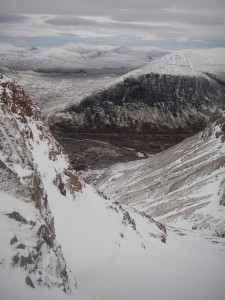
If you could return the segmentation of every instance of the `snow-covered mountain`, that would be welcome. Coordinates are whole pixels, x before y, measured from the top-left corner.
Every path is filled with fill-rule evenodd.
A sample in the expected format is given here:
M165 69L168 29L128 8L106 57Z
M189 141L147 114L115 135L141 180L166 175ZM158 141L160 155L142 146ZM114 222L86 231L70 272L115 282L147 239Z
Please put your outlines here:
M40 49L34 48L28 49L18 48L8 45L0 44L0 66L18 70L30 70L44 72L84 72L89 69L101 69L132 68L134 69L142 66L157 58L166 54L169 52L156 48L145 47L147 48L130 47L94 46L82 44L76 44L70 43L60 47Z
M216 109L224 104L225 98L225 73L224 71L225 49L209 49L205 50L186 50L174 52L154 61L141 69L131 72L117 80L104 90L94 93L86 98L78 104L71 105L66 109L58 114L52 120L57 130L75 132L101 132L105 133L109 132L130 133L138 132L141 133L165 133L170 135L172 133L182 133L186 134L195 133L203 129L206 125L210 116Z
M140 214L129 208L124 208L119 204L103 197L88 185L82 185L79 179L72 169L67 157L60 146L52 136L39 111L32 103L22 88L9 78L0 74L0 140L1 144L0 153L0 233L1 237L0 260L0 292L2 299L12 299L16 297L23 299L39 299L41 293L45 299L64 299L62 292L70 293L78 299L93 299L90 293L83 289L85 297L76 290L77 284L73 276L84 272L86 277L96 264L107 266L107 261L113 259L117 262L117 257L121 257L121 253L150 253L154 245L159 247L165 243L167 239L166 228L160 223L156 222L150 217L144 214ZM44 287L49 287L52 291L44 289L33 294L31 288Z
M115 199L120 203L129 205L152 216L157 220L165 224L190 230L199 230L203 233L218 236L225 237L225 125L225 112L218 112L213 115L211 122L205 130L175 146L141 161L115 165L105 172L97 179L94 182L101 192Z

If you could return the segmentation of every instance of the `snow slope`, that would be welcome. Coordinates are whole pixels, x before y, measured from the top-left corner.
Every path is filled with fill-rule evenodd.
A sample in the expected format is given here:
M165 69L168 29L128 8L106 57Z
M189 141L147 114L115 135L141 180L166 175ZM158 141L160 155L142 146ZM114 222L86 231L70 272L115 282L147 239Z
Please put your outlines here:
M225 48L214 48L212 49L205 49L183 50L175 51L168 55L161 58L160 61L151 62L151 63L137 70L131 72L123 77L124 79L133 76L139 76L145 74L154 73L164 75L169 75L194 76L199 77L197 76L207 75L207 73L218 74L218 80L220 75L223 79L225 75L224 66Z
M139 211L143 211L152 216L161 222L181 228L200 230L204 233L225 237L225 213L224 200L225 178L224 174L225 168L224 123L225 121L224 113L217 113L212 117L216 120L203 131L175 146L141 161L115 165L101 175L95 182L100 191L121 203L134 207Z
M135 221L139 234L135 237L131 228L126 226L121 227L120 216L121 212L115 214L113 209L104 209L105 204L111 206L110 199L103 203L98 195L94 194L91 188L87 187L75 202L56 201L50 205L55 217L57 236L64 249L64 255L72 270L75 270L79 296L89 296L91 300L134 300L139 299L146 300L150 298L159 300L170 299L178 300L195 299L212 299L223 300L225 291L223 280L225 274L224 241L216 237L210 241L203 239L200 233L167 228L167 240L165 244L153 236L159 231L151 223L147 225L142 218L133 213L131 209L126 207ZM71 237L76 237L76 243L71 244ZM67 231L72 233L66 236Z
M161 243L159 239L151 238L151 242L144 249L140 243L136 244L135 239L131 239L132 229L126 226L121 227L118 214L111 209L104 210L104 203L89 186L87 190L82 193L75 202L59 199L53 200L50 206L55 217L55 222L57 237L61 244L66 260L75 274L78 285L77 290L70 295L66 295L59 290L53 289L49 290L45 288L33 289L27 287L22 280L23 275L20 270L0 266L0 293L3 300L15 299L15 290L17 299L22 300L32 299L37 300L41 297L50 300L70 300L74 299L81 300L134 300L139 299L146 300L150 298L161 300L167 299L182 300L190 299L209 300L213 299L223 300L225 291L223 278L225 274L224 246L219 238L213 238L213 244L202 238L197 232L181 231L177 233L174 228L167 231L168 236L166 244ZM137 222L140 232L148 232L149 227L140 220ZM1 232L1 242L5 236L8 240L8 228L12 229L6 224L1 228L6 229L4 236ZM16 205L21 207L16 198ZM1 211L5 209L6 204L2 207ZM124 233L123 239L119 233Z

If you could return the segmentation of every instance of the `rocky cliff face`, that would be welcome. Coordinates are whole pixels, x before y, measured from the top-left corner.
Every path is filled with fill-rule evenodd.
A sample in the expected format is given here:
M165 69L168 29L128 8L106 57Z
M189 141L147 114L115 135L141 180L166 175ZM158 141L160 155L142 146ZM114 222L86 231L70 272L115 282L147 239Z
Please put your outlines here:
M96 93L86 98L78 105L73 105L64 111L56 115L52 120L54 130L58 130L66 132L100 132L106 133L110 132L127 133L184 133L188 134L197 132L203 129L206 125L210 115L216 108L221 106L225 100L225 76L223 63L225 56L225 51L222 49L213 49L211 50L201 50L179 51L165 56L136 71L129 73L116 82L110 87L98 93Z
M14 82L0 74L0 178L1 200L1 216L4 221L2 226L6 226L8 232L14 232L14 235L7 234L9 240L5 242L2 249L7 249L6 244L10 245L11 259L8 253L3 251L0 258L3 266L21 267L24 271L24 277L27 284L32 287L40 285L50 287L55 286L60 287L66 292L71 292L75 286L75 282L64 260L61 248L56 239L54 219L49 207L48 200L52 195L52 190L73 199L75 191L79 191L81 187L79 180L70 168L69 163L61 148L51 135L38 109L33 106L24 91Z

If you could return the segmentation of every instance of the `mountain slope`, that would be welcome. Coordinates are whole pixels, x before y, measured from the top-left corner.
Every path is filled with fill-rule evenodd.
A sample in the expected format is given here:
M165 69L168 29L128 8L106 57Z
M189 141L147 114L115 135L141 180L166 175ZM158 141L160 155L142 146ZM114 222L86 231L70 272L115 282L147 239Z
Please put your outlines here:
M217 113L213 116L216 120L203 131L177 145L147 159L141 161L115 165L105 172L94 182L103 193L117 200L118 202L135 207L138 211L142 211L152 216L161 222L181 228L200 230L203 232L224 237L225 235L225 221L224 216L225 210L224 203L225 175L224 177L225 165L225 148L224 144L225 138L225 118L224 113Z
M85 98L81 103L72 105L57 115L52 120L54 130L65 132L102 132L107 133L111 132L128 133L161 133L170 134L175 132L189 134L195 133L203 129L206 125L211 113L223 104L225 99L225 76L224 67L225 49L210 49L208 50L187 50L174 52L154 61L145 67L127 74L102 91L94 93L94 94Z

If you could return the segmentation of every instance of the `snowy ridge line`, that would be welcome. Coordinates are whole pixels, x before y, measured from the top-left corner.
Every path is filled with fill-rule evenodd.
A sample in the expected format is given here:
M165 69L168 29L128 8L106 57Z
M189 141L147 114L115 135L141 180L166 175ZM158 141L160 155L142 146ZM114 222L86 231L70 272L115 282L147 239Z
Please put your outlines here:
M213 73L218 72L222 75L224 75L224 64L225 52L224 48L214 48L212 49L205 49L183 50L175 51L161 58L160 60L154 61L147 65L143 67L129 73L122 78L126 78L132 76L137 76L152 73L164 75L173 75L194 76L198 77L208 71Z
M4 88L1 99L3 103L3 111L4 109L4 104L11 110L9 119L13 118L15 122L15 130L18 130L21 135L21 139L23 140L28 151L28 155L32 158L33 164L37 166L39 172L43 172L44 165L40 158L45 158L45 168L48 164L52 165L51 169L53 173L47 175L53 177L48 180L50 181L62 181L61 187L58 186L61 192L66 193L66 189L68 192L78 191L81 187L78 179L76 184L76 179L70 166L68 158L63 154L63 150L59 144L55 140L51 134L48 127L44 122L44 120L41 115L40 111L33 106L32 105L28 97L20 87L10 80L7 83L7 79L3 75L3 82ZM10 140L15 144L16 144L13 138L8 134ZM57 173L64 177L58 179ZM5 126L5 130L9 131L9 127ZM21 156L27 159L23 152ZM74 181L72 187L71 183L72 178ZM26 170L27 167L24 163L23 166ZM64 184L65 191L62 191L63 187ZM12 162L10 167L13 167ZM24 150L22 146L22 151ZM11 92L9 92L11 88Z

